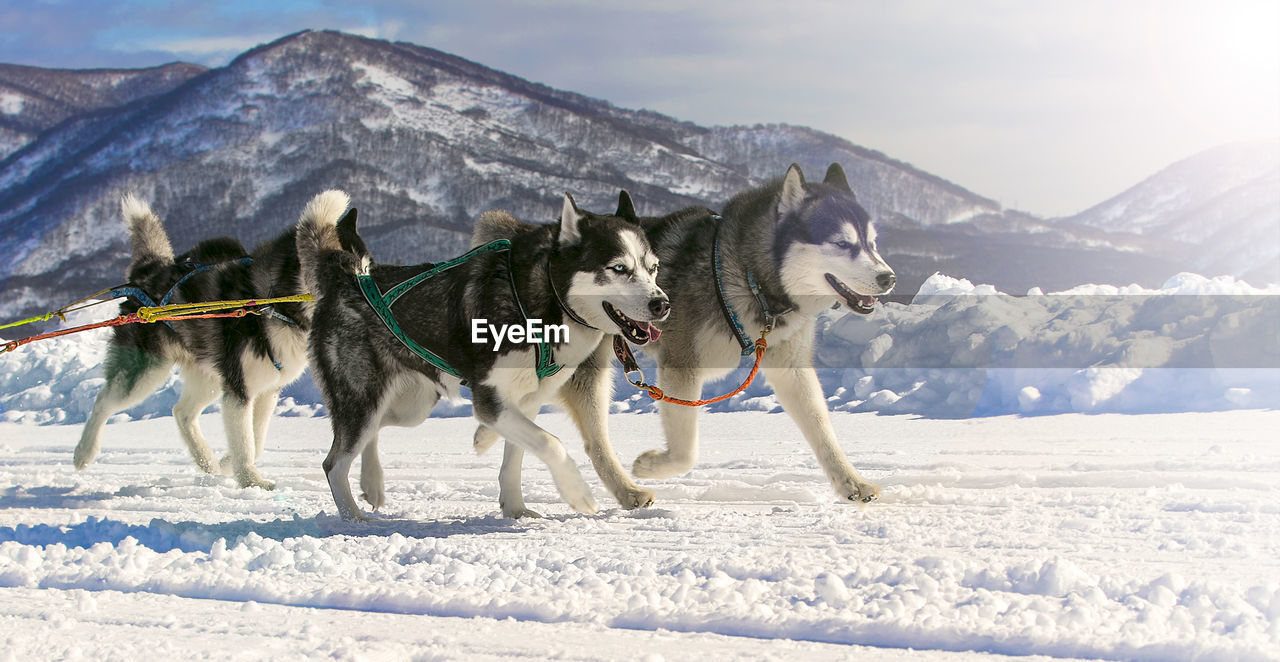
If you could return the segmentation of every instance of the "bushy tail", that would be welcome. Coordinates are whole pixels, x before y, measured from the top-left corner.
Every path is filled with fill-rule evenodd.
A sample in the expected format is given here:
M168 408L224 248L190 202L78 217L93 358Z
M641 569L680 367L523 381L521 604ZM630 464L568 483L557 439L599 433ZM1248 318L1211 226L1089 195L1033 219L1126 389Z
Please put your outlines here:
M474 226L471 246L475 247L489 243L498 239L510 239L515 235L538 226L521 221L504 211L491 210L483 213L478 217Z
M159 218L148 205L131 193L126 193L121 200L121 213L128 230L131 246L131 260L126 277L132 280L136 271L141 265L149 263L174 263L174 253L170 240Z
M337 227L337 223L346 210L350 201L348 195L338 190L329 190L315 196L307 205L303 211L297 226L296 244L303 284L307 291L318 297L320 292L318 268L321 255L326 252L342 250Z

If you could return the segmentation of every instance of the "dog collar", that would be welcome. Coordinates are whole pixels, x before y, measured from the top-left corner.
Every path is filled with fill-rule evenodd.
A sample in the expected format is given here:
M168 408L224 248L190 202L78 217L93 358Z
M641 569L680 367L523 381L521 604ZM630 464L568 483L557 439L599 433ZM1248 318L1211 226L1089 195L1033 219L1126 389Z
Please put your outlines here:
M717 223L713 243L714 282L724 316L741 348L741 355L746 356L755 352L755 343L746 332L736 312L729 302L724 290L723 279L723 264L721 256L720 229L721 215L713 214L712 219ZM791 307L777 314L772 313L758 284L751 270L747 268L746 273L747 284L753 296L761 308L764 320L764 335L772 331L777 318L790 312Z

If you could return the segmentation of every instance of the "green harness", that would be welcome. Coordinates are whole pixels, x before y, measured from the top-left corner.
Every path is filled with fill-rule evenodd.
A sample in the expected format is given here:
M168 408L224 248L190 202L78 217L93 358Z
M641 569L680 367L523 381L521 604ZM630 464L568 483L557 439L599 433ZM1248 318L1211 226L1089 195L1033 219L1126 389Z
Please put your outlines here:
M432 277L459 265L482 253L489 252L505 252L512 294L522 317L529 319L517 292L514 279L514 272L511 267L511 244L509 240L500 239L475 248L460 256L434 265L426 270L402 282L383 293L370 275L360 273L357 277L363 295L389 331L408 349L436 368L463 380L463 385L469 385L461 373L446 362L443 358L417 343L407 335L397 322L390 308L398 299L416 286ZM539 379L556 374L562 367L554 361L553 349L548 341L544 339L536 347L535 371Z

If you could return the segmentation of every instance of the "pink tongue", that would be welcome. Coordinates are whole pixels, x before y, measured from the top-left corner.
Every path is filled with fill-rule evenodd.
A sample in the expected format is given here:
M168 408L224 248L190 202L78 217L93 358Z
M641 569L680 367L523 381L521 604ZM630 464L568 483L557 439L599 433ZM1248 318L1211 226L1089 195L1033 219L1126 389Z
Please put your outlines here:
M651 323L646 322L642 328L645 330L648 335L650 342L658 340L662 332L655 326Z

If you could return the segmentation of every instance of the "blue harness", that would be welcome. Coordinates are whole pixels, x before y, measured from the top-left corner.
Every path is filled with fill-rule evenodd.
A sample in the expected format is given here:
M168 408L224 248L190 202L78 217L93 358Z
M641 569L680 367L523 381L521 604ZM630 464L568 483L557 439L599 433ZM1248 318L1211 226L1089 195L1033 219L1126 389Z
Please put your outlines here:
M745 331L737 313L730 304L724 292L723 281L723 268L721 256L720 227L721 215L713 214L712 219L717 222L713 243L713 259L715 288L720 301L723 313L741 348L741 356L748 356L755 352L755 343ZM772 331L777 318L790 312L790 308L776 314L772 313L751 270L747 269L746 278L749 289L762 310L764 321L764 330L766 334Z

